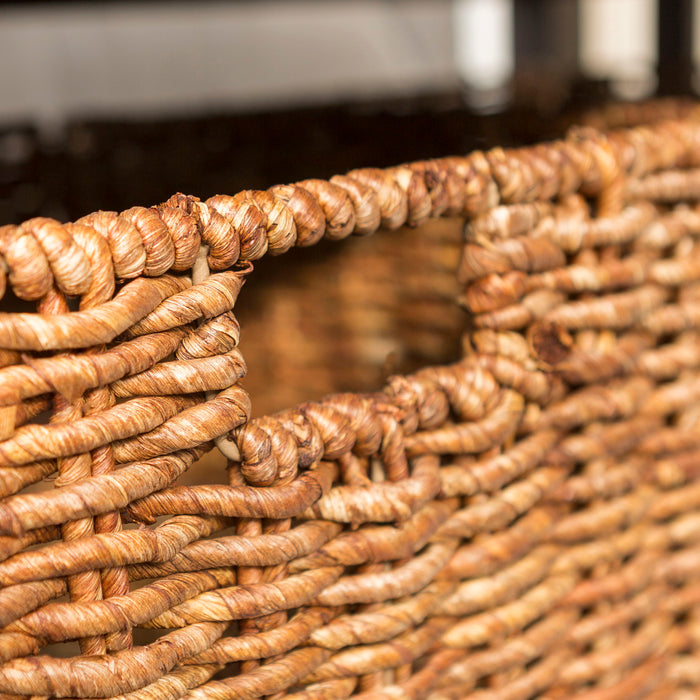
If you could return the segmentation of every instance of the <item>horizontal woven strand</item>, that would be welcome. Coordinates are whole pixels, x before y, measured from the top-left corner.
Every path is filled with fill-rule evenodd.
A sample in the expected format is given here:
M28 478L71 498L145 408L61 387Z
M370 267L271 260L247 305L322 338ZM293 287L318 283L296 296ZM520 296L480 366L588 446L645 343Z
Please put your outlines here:
M188 280L179 277L166 276L152 279L138 279L127 285L111 301L89 310L49 316L30 314L0 314L0 345L4 348L20 350L50 350L84 348L109 343L156 307L175 291L186 288Z
M407 631L412 627L422 623L434 610L442 597L454 589L454 583L443 581L437 581L430 584L406 600L383 605L380 609L357 614L340 616L325 626L313 632L310 637L312 643L325 648L338 649L356 644L370 644L386 641Z
M148 556L142 561L155 562L163 562L133 566L131 572L134 578L154 578L182 571L198 570L225 565L252 566L275 566L286 562L303 561L304 556L320 548L341 530L339 525L322 521L306 521L286 532L259 535L253 540L243 536L216 537L216 539L195 541L171 556Z
M106 568L139 562L168 561L190 543L215 531L219 522L191 516L180 516L169 520L154 530L146 529L135 532L119 532L85 537L68 542L58 542L42 549L20 553L0 564L0 584L6 586L29 581L56 577L85 570ZM72 563L66 568L66 559Z
M8 632L19 631L54 641L79 638L83 636L105 634L149 621L170 607L208 590L231 584L235 578L230 569L212 569L205 572L179 574L145 586L122 596L114 597L108 601L100 601L65 603L52 603L28 614L7 626Z
M12 689L27 694L59 694L69 687L72 693L81 696L107 697L136 690L164 676L183 660L211 646L221 635L224 630L223 624L203 623L169 633L148 647L119 652L109 657L94 657L82 659L76 663L70 660L39 657L32 659L18 659L7 663L0 667L0 690Z
M452 664L438 682L438 687L448 687L454 684L464 684L471 678L475 684L480 677L518 667L525 661L532 661L544 654L561 640L561 636L577 615L572 611L561 610L539 622L534 624L523 633L508 640L502 647L478 652L471 657L471 663L467 664L462 661Z

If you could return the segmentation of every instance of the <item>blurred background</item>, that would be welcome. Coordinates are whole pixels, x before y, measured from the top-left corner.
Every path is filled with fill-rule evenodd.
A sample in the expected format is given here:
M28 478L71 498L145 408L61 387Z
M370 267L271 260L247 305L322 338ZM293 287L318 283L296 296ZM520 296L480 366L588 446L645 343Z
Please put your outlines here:
M633 99L670 94L692 95L696 85L694 68L700 57L700 26L697 0L352 0L171 1L33 2L0 2L0 221L16 222L39 213L69 220L98 208L111 209L160 202L177 190L204 197L313 176L324 177L359 166L382 166L419 158L466 152L477 147L523 143L558 135L569 116L611 99Z

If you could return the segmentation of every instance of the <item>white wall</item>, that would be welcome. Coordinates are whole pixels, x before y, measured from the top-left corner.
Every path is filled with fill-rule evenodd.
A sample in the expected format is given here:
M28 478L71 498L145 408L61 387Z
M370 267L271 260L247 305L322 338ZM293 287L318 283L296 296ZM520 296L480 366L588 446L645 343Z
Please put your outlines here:
M181 113L288 105L377 96L395 96L455 88L461 82L486 93L506 85L514 68L512 28L514 0L255 0L232 2L197 1L147 2L14 5L0 9L0 124L25 119L55 128L74 115ZM656 11L657 0L580 0L580 66L590 77L611 77L618 94L641 98L654 88ZM696 60L700 61L700 0L695 0Z
M450 31L451 7L450 0L412 0L405 2L366 0L234 2L192 2L183 2L17 6L0 10L0 123L24 117L54 127L71 115L187 111L204 111L211 108L262 107L277 104L304 103L335 98L407 94L457 85Z
M647 97L656 87L657 35L657 2L674 0L579 0L580 24L580 63L583 70L590 77L611 78L613 91L621 97L636 99Z

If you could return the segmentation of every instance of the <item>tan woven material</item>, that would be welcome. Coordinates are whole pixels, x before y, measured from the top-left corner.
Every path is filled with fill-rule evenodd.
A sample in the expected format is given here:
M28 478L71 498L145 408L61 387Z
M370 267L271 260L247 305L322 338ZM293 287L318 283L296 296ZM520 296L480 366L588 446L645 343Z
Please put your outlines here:
M687 698L700 691L700 122L687 109L684 118L604 134L589 127L574 129L560 142L411 164L200 200L179 194L160 206L91 214L70 225L42 218L0 229L0 276L8 310L36 302L38 313L8 312L0 315L0 691L2 696L214 700L251 698L431 700Z

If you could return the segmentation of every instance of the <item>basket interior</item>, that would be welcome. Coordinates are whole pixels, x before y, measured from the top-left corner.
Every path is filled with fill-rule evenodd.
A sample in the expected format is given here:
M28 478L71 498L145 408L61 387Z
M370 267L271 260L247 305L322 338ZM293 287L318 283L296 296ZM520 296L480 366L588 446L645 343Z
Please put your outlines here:
M241 325L241 349L249 370L242 383L251 394L254 416L266 415L332 393L378 391L390 375L411 373L422 367L456 361L460 355L460 340L468 315L456 303L460 289L456 278L463 224L461 218L425 222L422 226L381 232L369 237L352 237L343 241L326 241L314 247L295 249L282 256L262 258L245 284L236 306L236 315Z

